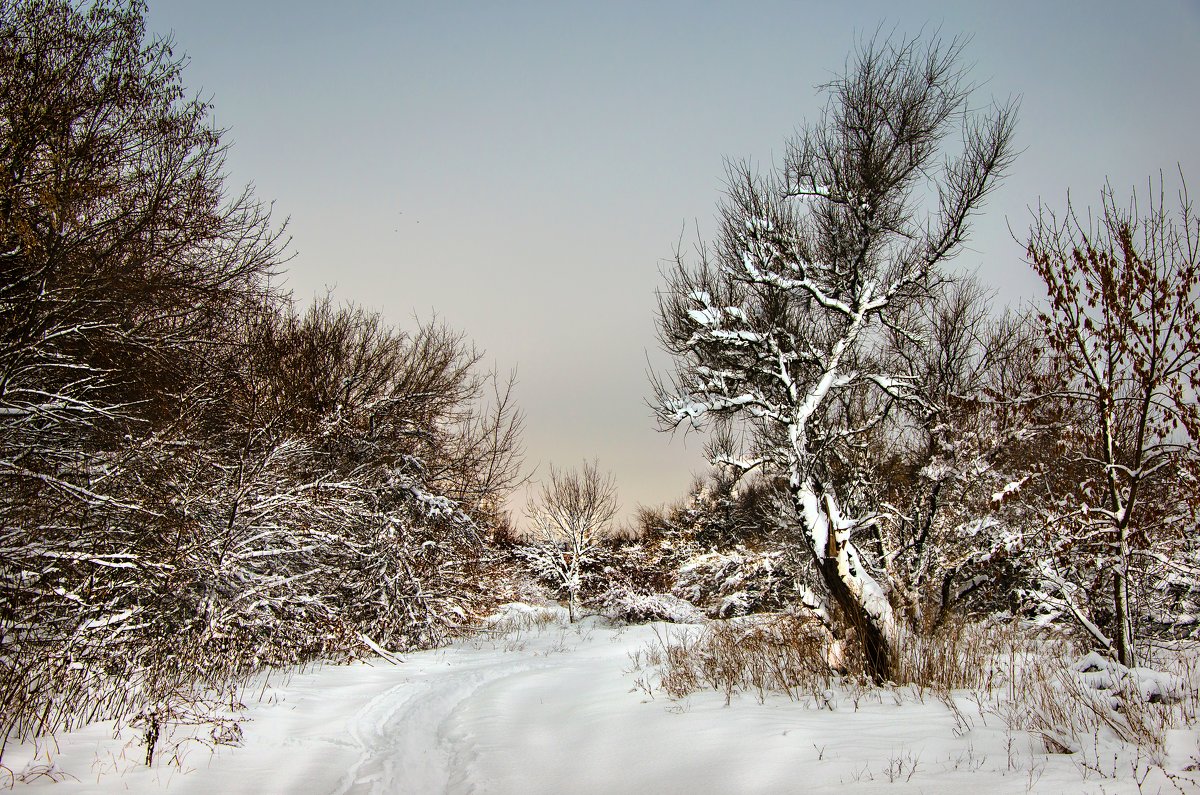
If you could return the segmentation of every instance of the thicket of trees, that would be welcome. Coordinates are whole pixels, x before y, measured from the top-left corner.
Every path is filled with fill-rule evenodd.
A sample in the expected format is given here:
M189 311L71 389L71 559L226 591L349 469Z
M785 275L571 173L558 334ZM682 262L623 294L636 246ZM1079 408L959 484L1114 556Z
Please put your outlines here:
M1194 599L1196 581L1197 350L1197 221L1184 194L1176 213L1166 210L1160 187L1146 210L1122 209L1106 190L1095 222L1043 213L1029 236L1028 259L1048 286L1049 309L997 315L988 309L985 288L945 267L966 240L971 217L1013 159L1014 105L971 112L958 42L875 39L854 53L846 73L823 88L830 98L820 119L789 143L783 165L763 175L744 162L730 166L718 238L691 257L678 253L659 298L660 337L676 368L653 381L660 427L707 431L712 462L745 473L782 500L774 519L808 558L797 578L795 600L823 618L835 640L854 638L867 674L879 682L893 677L896 648L907 633L935 631L949 615L997 611L1075 624L1127 666L1135 663L1136 634L1189 621L1187 611L1166 609Z
M83 5L61 0L31 0L0 5L0 735L18 737L104 716L158 711L185 692L214 687L261 666L355 653L371 644L404 648L438 644L495 598L481 539L495 523L519 467L519 419L505 383L481 367L480 354L460 335L436 323L404 333L362 309L320 301L303 310L271 288L271 276L285 262L283 232L251 192L231 193L223 177L225 147L204 103L187 97L169 42L147 37L144 5L109 0Z

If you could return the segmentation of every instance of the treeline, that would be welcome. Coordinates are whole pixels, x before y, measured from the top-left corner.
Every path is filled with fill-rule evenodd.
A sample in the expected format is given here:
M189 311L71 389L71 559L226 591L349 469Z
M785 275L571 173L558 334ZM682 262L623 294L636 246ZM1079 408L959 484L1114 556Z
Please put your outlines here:
M142 3L24 0L0 4L0 736L25 736L92 719L150 711L188 691L218 686L257 668L356 653L372 645L406 648L437 644L492 600L480 538L494 526L519 464L519 419L505 382L481 366L481 354L461 335L436 323L401 332L364 309L323 300L302 308L271 285L286 258L284 232L251 192L232 193L223 175L226 149L204 102L188 98L170 42L147 37Z
M1130 668L1150 636L1195 634L1200 624L1200 407L1200 224L1186 195L1167 203L1161 179L1137 205L1105 191L1095 212L1041 213L1027 237L1026 258L1048 288L1044 308L996 314L982 285L950 269L986 199L1015 159L1016 105L973 108L958 41L870 40L852 56L846 73L828 84L826 111L787 145L784 161L770 172L732 162L715 241L667 269L656 320L675 367L653 381L660 426L705 432L716 475L676 506L642 512L628 535L614 534L615 486L594 464L552 476L530 510L530 534L511 533L501 503L518 476L520 419L509 390L463 336L435 322L406 332L363 309L323 299L302 307L273 286L286 260L286 234L251 192L231 193L223 175L225 150L206 103L188 98L170 42L148 38L142 2L0 1L0 735L18 738L104 717L143 715L151 750L155 715L262 667L439 644L504 598L519 566L567 600L626 620L722 618L758 611L790 611L817 625L846 666L882 682L897 677L904 644L961 618L998 614L1067 627Z

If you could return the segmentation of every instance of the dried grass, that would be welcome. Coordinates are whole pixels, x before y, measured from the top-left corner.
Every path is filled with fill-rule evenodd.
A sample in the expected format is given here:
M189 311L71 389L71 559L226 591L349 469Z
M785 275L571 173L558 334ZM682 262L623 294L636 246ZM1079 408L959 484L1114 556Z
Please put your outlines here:
M949 623L930 634L905 633L896 651L896 682L877 688L863 677L839 674L830 663L839 660L852 671L859 651L850 643L838 650L818 623L787 615L714 621L701 628L668 630L644 652L645 663L655 669L658 690L675 699L704 689L724 693L727 702L736 694L749 693L761 700L773 692L831 707L839 693L856 703L865 693L923 700L928 691L956 712L955 696L969 698L982 713L998 714L1013 731L1024 731L1042 740L1048 752L1080 753L1086 763L1089 749L1124 746L1155 765L1163 765L1168 731L1196 726L1200 708L1200 645L1159 647L1147 663L1154 671L1176 677L1182 684L1177 697L1149 698L1135 686L1099 691L1074 668L1084 649L1068 637L1014 622Z
M834 675L827 658L828 651L823 629L815 622L784 614L710 622L702 627L666 631L646 652L646 662L657 668L661 689L674 699L707 688L724 692L728 701L734 693L752 692L762 699L770 692L783 692L794 700L807 693L821 694L832 684Z

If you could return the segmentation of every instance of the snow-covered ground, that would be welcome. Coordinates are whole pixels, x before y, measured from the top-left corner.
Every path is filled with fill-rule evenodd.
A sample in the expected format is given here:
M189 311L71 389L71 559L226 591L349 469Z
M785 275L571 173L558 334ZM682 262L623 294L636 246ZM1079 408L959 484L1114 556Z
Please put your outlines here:
M957 714L936 698L909 691L836 691L829 700L791 701L786 696L756 697L703 692L675 701L653 689L653 671L642 663L645 650L667 632L687 631L665 625L617 627L591 617L573 626L524 620L519 609L491 633L446 649L407 655L399 666L379 660L260 680L245 692L241 747L210 747L179 732L160 741L155 767L146 769L138 732L127 729L114 739L112 724L95 725L45 743L7 748L3 763L29 783L16 782L17 789L51 787L53 792L302 793L677 793L904 792L924 793L1139 792L1200 791L1193 774L1176 772L1173 782L1144 758L1051 754L1027 734L1013 731L965 694L956 700ZM1172 754L1177 772L1196 751L1194 733L1181 733Z

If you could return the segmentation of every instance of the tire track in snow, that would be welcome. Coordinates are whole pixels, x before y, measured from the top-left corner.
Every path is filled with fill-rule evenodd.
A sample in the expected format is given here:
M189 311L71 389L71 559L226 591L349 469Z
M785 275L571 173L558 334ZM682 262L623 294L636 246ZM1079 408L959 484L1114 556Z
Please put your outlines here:
M476 665L451 663L450 670L439 668L425 672L376 696L354 716L346 728L359 753L359 758L348 771L334 795L392 795L396 793L423 795L448 791L452 770L462 775L452 763L462 755L442 729L457 707L470 698L479 688L496 681L547 666L548 662L516 661L510 658Z

